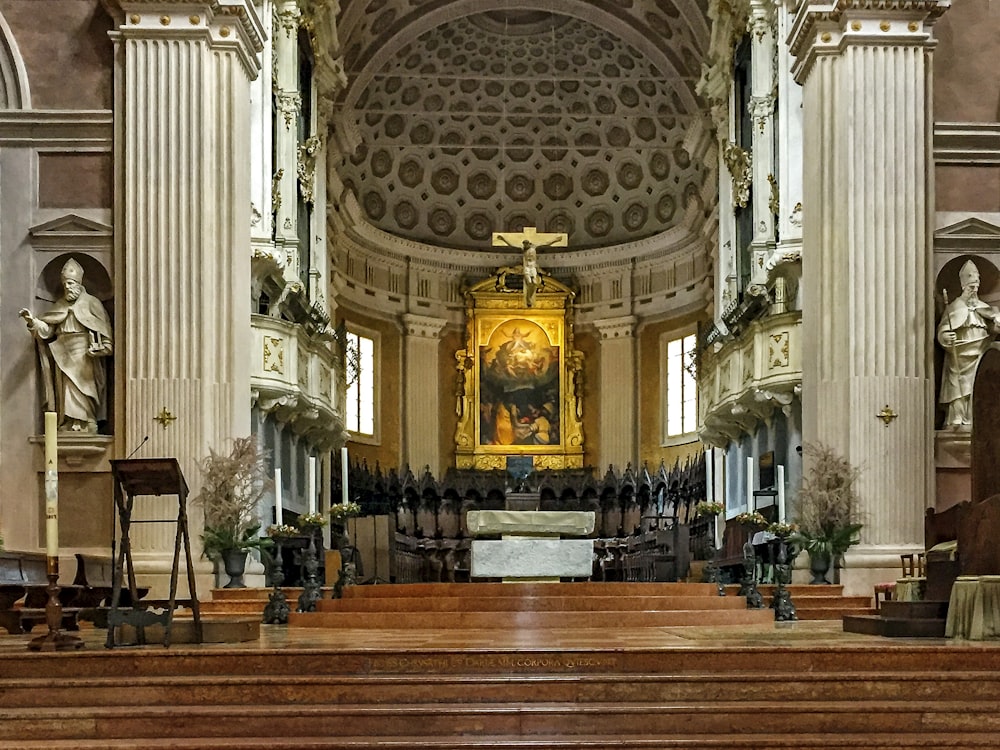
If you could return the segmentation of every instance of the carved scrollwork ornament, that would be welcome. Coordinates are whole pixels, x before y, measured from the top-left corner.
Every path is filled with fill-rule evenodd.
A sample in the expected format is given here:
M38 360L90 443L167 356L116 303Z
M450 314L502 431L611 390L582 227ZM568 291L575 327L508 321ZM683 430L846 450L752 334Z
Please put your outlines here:
M320 136L314 135L298 146L297 174L299 181L300 189L303 199L309 204L314 204L315 171L316 167L317 155L322 145Z
M280 167L272 176L271 195L272 211L276 216L279 212L282 204L282 197L280 188L280 184L284 174L284 169Z
M277 36L280 31L284 31L286 38L292 38L296 34L299 26L299 22L302 14L296 3L292 2L287 2L279 6L275 6L273 14L273 27L274 35Z
M777 26L777 20L776 5L768 0L755 2L750 0L746 28L747 32L753 34L758 43L762 43L766 35L776 36Z
M732 178L733 184L733 202L735 207L741 208L746 206L749 199L749 192L752 182L752 156L751 152L743 149L734 143L728 141L723 151L723 158Z
M277 92L275 96L277 108L282 115L286 129L291 130L296 119L299 115L301 110L301 95L297 92Z
M768 208L771 214L775 216L779 215L780 204L779 191L777 180L773 174L768 174L767 178L770 188L770 193L768 203Z
M764 133L766 125L773 115L775 99L773 95L761 97L751 97L747 106L747 110L753 122L755 122L760 134Z

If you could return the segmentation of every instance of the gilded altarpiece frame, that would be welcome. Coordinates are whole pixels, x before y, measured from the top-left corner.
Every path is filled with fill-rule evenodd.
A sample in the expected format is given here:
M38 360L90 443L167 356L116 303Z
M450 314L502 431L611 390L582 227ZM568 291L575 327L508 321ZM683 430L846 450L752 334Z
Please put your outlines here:
M534 470L582 467L584 447L582 424L582 353L574 349L572 307L575 292L546 274L528 307L521 289L508 287L506 268L466 291L466 347L456 353L458 381L456 408L459 419L456 434L456 466L461 469L507 469L507 459L516 457L521 464L529 456Z

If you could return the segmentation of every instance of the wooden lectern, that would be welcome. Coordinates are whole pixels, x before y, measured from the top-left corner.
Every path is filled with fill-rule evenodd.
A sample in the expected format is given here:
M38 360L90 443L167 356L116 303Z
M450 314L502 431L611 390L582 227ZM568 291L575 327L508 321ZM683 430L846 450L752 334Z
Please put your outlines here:
M114 485L114 496L121 532L120 546L113 571L112 598L108 619L108 636L106 646L112 649L116 644L116 628L124 623L135 627L139 645L145 644L145 626L160 623L164 629L163 645L169 648L172 621L175 608L179 605L189 606L193 613L195 642L202 643L202 628L196 588L186 510L188 488L177 460L173 458L116 459L111 462ZM175 543L170 583L169 598L166 602L140 601L137 590L130 541L130 528L133 523L176 523ZM172 495L178 496L178 514L176 519L131 520L135 497ZM176 599L180 557L182 542L186 561L189 598L181 600ZM128 610L119 607L126 574L132 605ZM151 612L146 609L150 604L165 607L161 613Z

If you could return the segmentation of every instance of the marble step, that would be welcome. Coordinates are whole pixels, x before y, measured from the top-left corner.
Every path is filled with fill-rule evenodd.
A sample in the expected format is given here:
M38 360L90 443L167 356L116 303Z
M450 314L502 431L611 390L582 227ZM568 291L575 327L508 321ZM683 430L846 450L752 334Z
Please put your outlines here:
M786 733L748 735L742 732L698 736L695 740L676 732L658 735L641 734L597 735L574 737L536 735L532 737L501 735L466 737L401 736L387 737L330 736L258 737L233 740L221 738L174 738L114 739L95 741L75 739L34 741L23 739L12 740L4 745L5 750L263 750L436 750L625 750L669 750L673 748L717 750L807 750L814 748L825 750L923 750L997 748L994 731L951 733L944 738L937 734L911 733L883 734L877 727L865 732L855 733L843 738L823 732L790 735Z
M943 675L975 672L990 680L1000 673L1000 647L956 648L952 641L937 644L889 642L875 652L862 641L857 648L810 645L808 633L804 633L802 648L762 645L751 648L693 645L683 648L632 645L629 649L607 648L602 634L595 634L593 646L569 648L541 645L545 642L527 633L529 643L490 648L477 645L483 641L503 642L490 635L504 631L486 629L469 647L470 633L433 633L425 645L400 650L394 638L399 631L381 631L385 646L352 647L353 638L364 641L365 631L343 631L340 648L246 650L221 647L208 649L151 647L140 651L127 649L82 651L70 653L0 653L0 685L28 676L61 680L127 676L131 679L211 675L254 678L295 675L323 676L462 675L467 677L505 675L521 679L542 674L579 675L702 675L711 670L740 681L748 676L776 673L840 675L847 679L860 675L876 674L875 678L925 674L930 663ZM284 626L261 626L277 633L288 631Z
M712 595L716 593L716 584L676 582L599 582L589 581L567 582L493 582L389 584L353 586L344 589L344 598L363 597L416 597L423 598L441 596L546 596L571 594L577 596L603 595L622 596L635 596Z
M516 702L521 704L558 702L585 705L611 702L699 704L724 696L727 701L770 701L789 703L814 700L818 694L831 701L872 700L884 702L948 701L958 694L970 701L995 701L1000 694L1000 673L964 672L895 674L871 672L848 675L837 673L802 674L779 671L753 677L723 673L721 668L692 674L528 675L515 680L508 675L369 675L313 677L309 675L134 677L119 675L67 679L27 677L6 680L0 696L0 709L26 709L30 707L90 707L94 709L121 706L123 695L127 695L130 706L238 705L250 695L268 695L269 705L388 705Z
M612 630L618 628L648 628L677 626L744 625L773 623L774 615L770 609L750 610L743 608L725 609L663 610L626 612L618 611L574 611L552 612L517 611L482 612L344 612L336 611L296 612L289 613L288 627L388 629L417 629L440 630L465 629L575 629Z
M226 736L233 739L243 737L312 735L316 726L325 726L341 735L388 737L396 735L458 736L507 735L556 735L562 737L627 734L642 726L643 734L664 734L681 731L690 736L742 731L746 734L825 732L844 735L869 732L875 724L884 733L973 733L996 727L995 701L802 701L781 705L766 701L711 700L685 704L651 702L569 703L490 703L379 705L281 705L247 702L238 705L160 706L114 706L95 712L90 707L62 708L0 709L0 743L22 738L63 740L92 736L142 738Z
M745 603L734 597L720 597L712 595L656 597L634 596L595 596L462 597L458 596L436 597L425 599L412 597L386 598L352 598L320 601L317 608L322 611L357 612L498 612L533 611L537 612L608 611L700 610L745 609Z
M866 614L864 615L845 615L843 619L843 627L845 632L879 636L891 638L944 638L946 630L946 620L938 618L890 617L879 614Z

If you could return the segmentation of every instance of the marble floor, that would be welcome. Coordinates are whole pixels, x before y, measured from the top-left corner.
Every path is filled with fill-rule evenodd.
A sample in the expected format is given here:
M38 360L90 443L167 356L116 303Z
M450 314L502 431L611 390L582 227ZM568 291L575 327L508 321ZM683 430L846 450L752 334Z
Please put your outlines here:
M300 628L276 625L261 625L259 640L238 643L174 644L170 650L292 650L398 652L417 651L428 648L460 651L499 650L519 651L550 650L675 650L711 648L738 649L764 647L884 650L920 646L1000 651L1000 641L972 641L930 638L888 638L843 632L839 621L803 621L760 626L698 626L643 628L635 631L557 630L501 630L455 631L392 629L373 630ZM36 627L36 632L28 635L0 634L0 653L25 652L32 638L46 631ZM86 651L103 651L107 632L84 624L78 633ZM163 646L157 643L128 649L163 650Z

